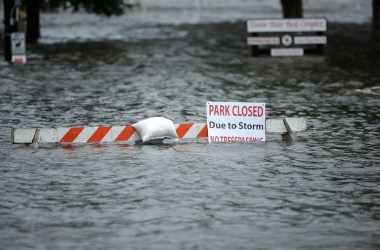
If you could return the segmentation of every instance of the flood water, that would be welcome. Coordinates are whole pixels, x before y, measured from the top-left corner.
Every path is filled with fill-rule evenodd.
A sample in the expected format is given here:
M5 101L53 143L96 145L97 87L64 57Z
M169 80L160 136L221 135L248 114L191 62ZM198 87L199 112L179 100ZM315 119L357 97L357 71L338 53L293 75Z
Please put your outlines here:
M369 45L370 27L369 23L330 23L328 34L328 45L324 57L278 58L262 57L253 59L246 44L245 22L240 20L229 22L223 20L198 22L145 22L144 15L131 14L132 18L112 19L97 23L101 19L82 14L56 16L51 13L41 16L45 24L39 44L28 47L28 64L21 66L9 65L3 62L0 68L0 249L301 249L380 249L380 243L380 101L378 95L360 94L354 90L380 85L380 74L377 66L373 64ZM266 102L267 118L300 116L308 118L308 130L298 134L299 140L295 142L283 142L279 134L269 134L266 143L250 143L208 144L206 139L160 145L94 144L68 146L44 144L38 149L11 143L11 128L116 125L127 125L152 116L164 116L177 123L185 121L206 122L206 101ZM156 17L169 16L172 21L182 17L175 11L156 10Z

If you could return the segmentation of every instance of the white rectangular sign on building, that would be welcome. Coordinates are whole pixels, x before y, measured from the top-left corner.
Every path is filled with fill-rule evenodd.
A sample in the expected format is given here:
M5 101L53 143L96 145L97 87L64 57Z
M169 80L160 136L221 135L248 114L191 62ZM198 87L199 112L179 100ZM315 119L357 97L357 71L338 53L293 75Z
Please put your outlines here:
M207 102L207 119L208 139L209 143L226 142L242 142L265 141L265 104L263 103L226 102Z

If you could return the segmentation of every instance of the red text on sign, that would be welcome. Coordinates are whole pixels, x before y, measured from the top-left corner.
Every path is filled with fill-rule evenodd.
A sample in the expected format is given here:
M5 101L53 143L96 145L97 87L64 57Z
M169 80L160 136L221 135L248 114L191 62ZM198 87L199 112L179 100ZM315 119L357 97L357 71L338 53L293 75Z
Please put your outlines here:
M236 105L232 107L232 114L235 116L242 116L255 117L259 117L263 116L264 112L264 108L261 106L238 106Z
M209 115L220 116L230 116L230 111L229 113L230 105L209 105Z
M260 137L247 137L229 136L210 136L210 141L211 143L222 142L245 142L260 141L264 141L264 138Z
M218 116L232 116L230 115L235 116L242 117L240 116L247 117L260 117L264 115L264 110L263 106L255 106L247 105L249 106L234 105L231 109L230 105L209 105L209 115Z

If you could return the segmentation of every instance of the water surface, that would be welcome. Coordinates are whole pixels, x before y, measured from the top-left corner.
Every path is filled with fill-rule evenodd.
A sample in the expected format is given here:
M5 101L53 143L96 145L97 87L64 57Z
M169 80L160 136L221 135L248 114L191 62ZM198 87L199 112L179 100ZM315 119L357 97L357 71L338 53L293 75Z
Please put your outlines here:
M378 96L359 94L354 90L379 85L380 77L377 68L371 64L368 42L370 28L369 24L331 24L328 35L329 43L325 57L281 58L251 58L249 49L245 44L245 23L241 21L191 24L142 24L129 32L129 25L116 26L125 33L119 37L109 38L106 34L79 38L61 34L59 28L69 30L69 26L60 26L47 14L48 25L58 28L42 38L41 44L28 47L28 63L23 66L0 65L0 113L0 243L1 249L299 249L380 249L380 205L379 140L380 104ZM300 140L294 143L283 142L279 134L270 134L266 143L208 144L206 140L190 141L164 145L96 144L63 146L46 144L37 149L22 145L11 145L11 127L47 127L89 125L126 125L154 116L164 116L176 122L206 120L205 103L210 101L266 102L267 117L288 116L308 117L308 130L299 134Z

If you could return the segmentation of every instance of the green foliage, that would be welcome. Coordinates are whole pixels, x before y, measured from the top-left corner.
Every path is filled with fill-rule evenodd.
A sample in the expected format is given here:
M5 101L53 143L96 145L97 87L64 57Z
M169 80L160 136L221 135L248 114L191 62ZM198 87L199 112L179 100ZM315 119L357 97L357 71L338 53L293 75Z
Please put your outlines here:
M91 13L100 14L107 15L105 16L119 15L123 14L125 5L123 0L41 0L42 7L48 7L52 9L59 7L73 7L75 11L76 11L82 8Z

